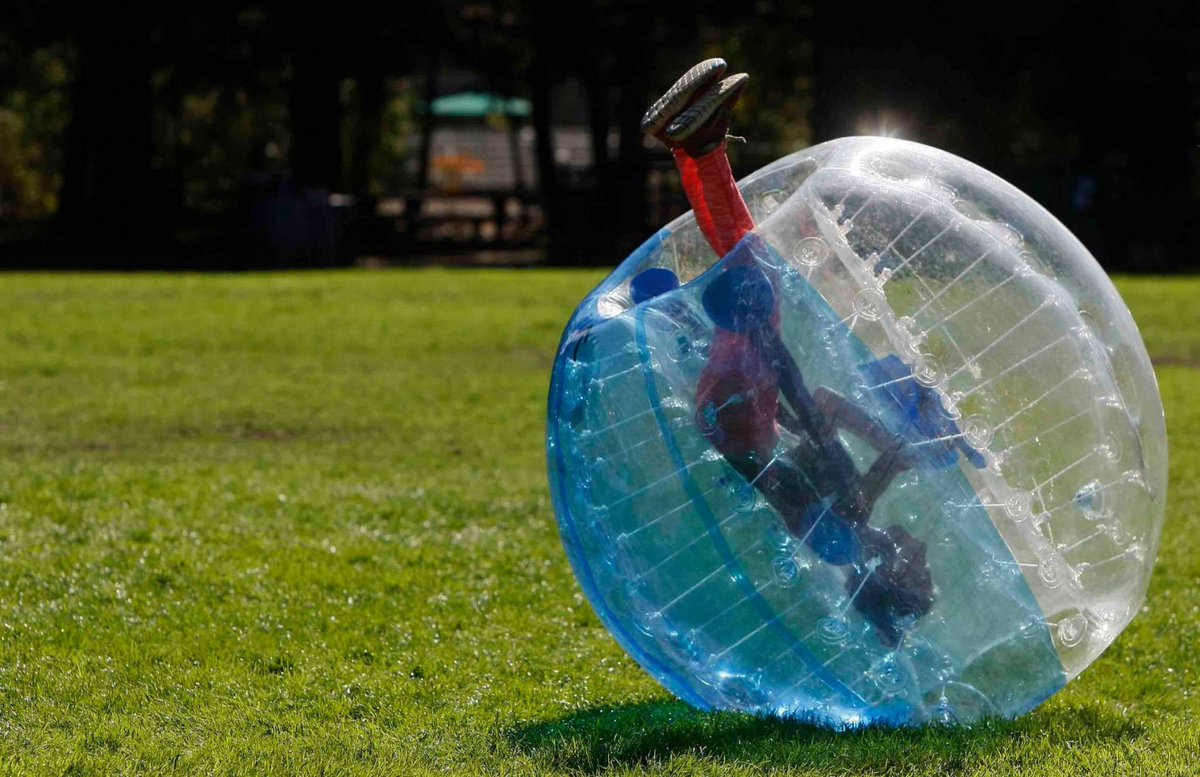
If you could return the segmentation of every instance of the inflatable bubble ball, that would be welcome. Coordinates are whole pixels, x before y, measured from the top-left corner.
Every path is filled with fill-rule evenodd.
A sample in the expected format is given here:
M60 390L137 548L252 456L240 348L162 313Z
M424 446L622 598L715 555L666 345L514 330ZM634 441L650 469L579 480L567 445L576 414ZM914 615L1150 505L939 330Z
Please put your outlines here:
M548 457L554 504L569 559L598 616L628 653L671 692L697 707L795 718L836 728L962 722L1025 714L1071 681L1113 641L1140 609L1159 543L1166 494L1167 452L1161 399L1144 345L1118 293L1088 251L1048 212L1005 181L953 155L906 141L847 137L787 156L738 183L755 225L723 258L709 249L691 212L673 222L640 247L584 300L570 321L557 354L549 400Z

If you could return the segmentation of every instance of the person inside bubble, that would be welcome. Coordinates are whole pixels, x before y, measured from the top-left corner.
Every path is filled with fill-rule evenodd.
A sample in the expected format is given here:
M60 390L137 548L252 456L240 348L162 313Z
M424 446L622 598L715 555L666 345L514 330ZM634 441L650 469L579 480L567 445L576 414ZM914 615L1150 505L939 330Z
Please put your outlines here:
M780 337L779 281L769 247L753 231L755 223L736 185L726 152L731 114L750 77L743 73L725 77L726 62L714 57L691 68L646 112L641 129L670 148L699 228L724 267L702 292L703 308L716 327L695 395L696 425L716 449L777 511L790 531L826 563L847 568L847 594L854 607L877 628L881 643L898 646L906 629L933 607L933 586L923 543L899 524L878 528L869 525L875 503L899 473L912 469L953 466L961 452L975 467L984 467L983 457L966 443L935 392L917 383L903 361L892 355L859 368L887 418L877 418L827 385L808 389L802 372ZM667 268L650 268L631 279L630 294L636 304L678 288L680 280ZM856 435L879 453L865 472L861 472L839 437L840 430Z

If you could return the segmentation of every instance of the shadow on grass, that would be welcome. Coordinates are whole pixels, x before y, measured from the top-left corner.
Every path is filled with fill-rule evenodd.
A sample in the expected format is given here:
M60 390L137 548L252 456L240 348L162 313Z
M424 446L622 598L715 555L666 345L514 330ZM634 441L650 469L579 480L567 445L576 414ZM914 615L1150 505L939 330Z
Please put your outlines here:
M590 774L664 763L681 756L696 762L737 763L752 767L792 767L839 773L905 773L917 766L937 770L957 771L1002 748L1024 749L1032 745L1034 754L1050 748L1109 743L1130 743L1144 735L1143 727L1112 712L1094 707L1044 708L1017 721L989 721L969 729L938 727L893 730L873 729L838 733L807 724L728 713L704 713L675 700L586 709L554 721L525 724L507 732L508 742L520 752L554 768Z

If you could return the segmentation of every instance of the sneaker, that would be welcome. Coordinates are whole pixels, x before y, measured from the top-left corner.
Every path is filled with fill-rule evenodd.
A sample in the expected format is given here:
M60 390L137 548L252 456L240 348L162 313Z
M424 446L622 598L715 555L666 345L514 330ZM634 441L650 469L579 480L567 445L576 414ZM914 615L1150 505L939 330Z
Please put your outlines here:
M722 80L701 94L673 119L661 135L670 147L680 146L694 157L714 151L726 139L733 110L750 79L746 73L739 73Z
M696 97L718 81L723 76L726 69L725 60L718 58L711 58L692 67L661 97L646 111L641 123L641 132L663 139L661 133Z

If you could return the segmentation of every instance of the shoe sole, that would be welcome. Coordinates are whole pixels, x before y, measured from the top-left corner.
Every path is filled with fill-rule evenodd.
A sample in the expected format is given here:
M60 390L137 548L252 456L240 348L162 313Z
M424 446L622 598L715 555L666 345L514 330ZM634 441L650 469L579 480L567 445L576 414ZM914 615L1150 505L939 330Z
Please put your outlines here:
M708 88L724 75L727 65L722 58L711 58L692 67L661 97L647 110L641 122L641 132L655 136L684 109L695 95Z
M663 134L666 139L673 142L680 142L686 140L702 128L715 116L724 111L731 111L749 81L749 76L743 72L724 79L701 95L672 121Z

